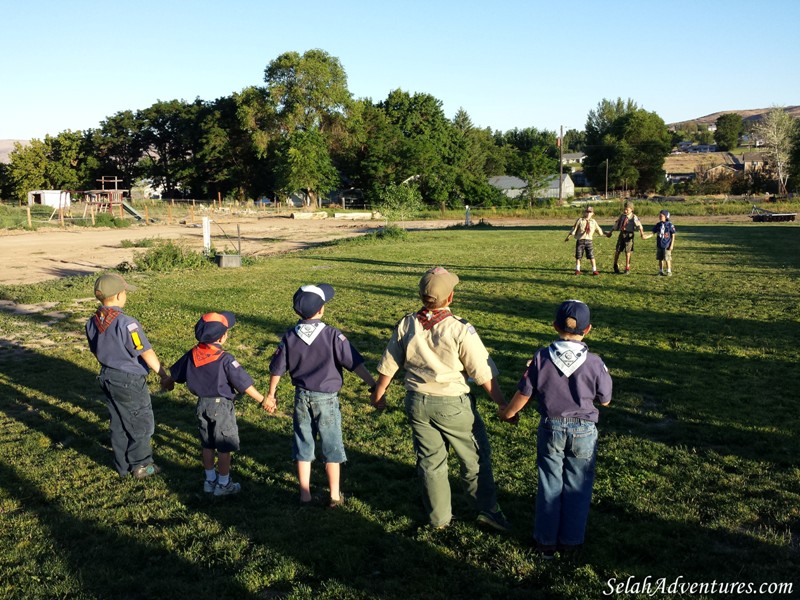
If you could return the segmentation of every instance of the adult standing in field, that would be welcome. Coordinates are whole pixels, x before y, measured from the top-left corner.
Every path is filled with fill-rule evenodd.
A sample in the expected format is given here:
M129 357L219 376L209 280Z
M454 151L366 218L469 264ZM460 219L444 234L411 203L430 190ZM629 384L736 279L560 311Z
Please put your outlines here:
M642 239L646 239L641 222L638 217L633 213L634 207L633 202L625 202L623 213L619 216L611 230L607 233L607 237L611 237L614 231L620 231L615 250L613 269L618 275L621 271L618 265L619 256L623 251L625 254L625 263L624 274L629 274L631 266L631 258L634 248L634 240L635 232L638 230Z
M504 532L511 528L497 502L497 493L491 465L491 452L484 424L477 410L466 378L471 378L488 393L501 409L505 407L505 400L497 380L498 370L472 324L451 314L450 307L459 278L442 267L435 267L424 274L419 283L419 293L423 306L419 311L405 315L394 328L385 351L377 367L379 378L372 395L372 404L381 409L385 392L394 375L401 367L405 369L405 410L411 428L418 472L423 488L423 500L430 525L436 529L447 527L452 519L451 494L448 472L448 456L450 447L454 450L461 464L461 478L465 491L478 510L477 522Z

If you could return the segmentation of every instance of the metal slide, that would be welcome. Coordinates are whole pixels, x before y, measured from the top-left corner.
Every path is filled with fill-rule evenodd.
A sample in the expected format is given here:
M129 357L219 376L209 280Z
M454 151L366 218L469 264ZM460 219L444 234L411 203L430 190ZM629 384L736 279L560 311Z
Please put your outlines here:
M135 219L139 221L143 221L144 217L139 213L131 206L125 202L122 202L123 209L128 213L132 215Z

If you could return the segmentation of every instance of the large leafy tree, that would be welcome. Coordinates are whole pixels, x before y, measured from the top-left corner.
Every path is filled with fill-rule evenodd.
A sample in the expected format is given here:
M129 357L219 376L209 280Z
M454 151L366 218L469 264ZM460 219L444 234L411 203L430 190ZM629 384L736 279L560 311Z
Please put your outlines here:
M92 140L94 147L94 151L99 162L100 175L119 177L122 181L121 188L130 188L139 174L139 164L144 154L142 135L142 121L138 119L133 111L128 110L117 113L101 122L99 129L93 132Z
M615 101L604 100L599 103L597 108L589 113L586 126L586 159L584 165L585 172L595 187L601 187L608 171L609 186L613 189L637 189L642 192L654 189L663 181L663 164L673 142L664 121L655 113L639 109L632 100L624 101L619 98Z
M743 121L741 115L734 113L726 113L717 118L716 123L716 130L714 133L714 139L719 149L723 151L731 151L739 145L739 138L743 130Z
M754 134L764 142L764 152L767 157L768 165L778 183L778 190L780 194L786 194L789 175L789 165L793 135L797 126L791 116L782 108L776 107L771 110L758 122L754 126Z
M339 181L338 173L331 161L325 140L320 132L316 130L306 131L298 130L291 134L284 142L281 155L284 157L280 164L278 176L278 186L287 195L301 189L306 194L311 206L318 206L319 198L334 189Z

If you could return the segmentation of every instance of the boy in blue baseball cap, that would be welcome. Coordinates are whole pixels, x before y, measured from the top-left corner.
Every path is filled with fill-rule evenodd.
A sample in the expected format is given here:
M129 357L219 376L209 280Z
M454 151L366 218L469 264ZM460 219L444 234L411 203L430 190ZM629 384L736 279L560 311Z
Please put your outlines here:
M676 230L673 224L670 220L670 211L665 209L660 211L659 216L659 223L654 226L651 233L656 235L656 257L659 263L659 276L672 276L672 253L674 245Z
M558 340L536 352L518 385L517 391L507 406L498 413L502 420L512 420L533 396L537 397L540 420L537 436L538 491L536 498L534 537L538 549L546 559L553 558L556 551L574 549L583 544L594 479L598 435L596 425L599 415L595 402L606 407L611 401L612 381L606 366L598 355L589 352L583 338L591 330L589 306L579 300L568 300L559 305L553 325L559 336Z
M266 407L273 413L277 404L275 393L282 375L288 372L295 387L293 422L293 459L297 464L301 507L313 503L310 487L311 464L315 457L315 439L319 437L330 492L329 507L336 508L343 505L344 497L340 489L341 464L347 461L341 432L341 416L338 395L343 383L343 368L353 372L372 388L376 382L364 364L364 359L340 330L322 322L326 305L334 296L334 288L326 283L301 286L293 295L293 308L300 318L296 325L286 331L271 360L269 368L271 375Z
M230 312L211 312L203 315L195 325L195 334L198 344L180 358L170 369L175 383L185 383L190 391L198 397L196 408L205 477L203 491L218 497L239 493L242 486L230 478L231 452L241 450L235 413L234 400L237 393L247 394L259 403L266 411L265 398L254 386L254 381L233 356L221 348L227 340L229 329L235 325L235 315Z

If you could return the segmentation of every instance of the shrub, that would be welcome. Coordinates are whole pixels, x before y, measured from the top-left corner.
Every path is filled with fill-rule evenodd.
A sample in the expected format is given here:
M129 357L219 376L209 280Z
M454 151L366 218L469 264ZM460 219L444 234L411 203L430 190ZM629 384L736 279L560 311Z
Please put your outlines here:
M123 248L150 248L158 241L153 238L144 238L139 240L122 240L119 245Z
M171 271L181 269L198 269L210 267L211 263L206 256L201 253L189 249L184 245L171 241L155 242L145 253L136 253L135 260L138 269L144 271Z

